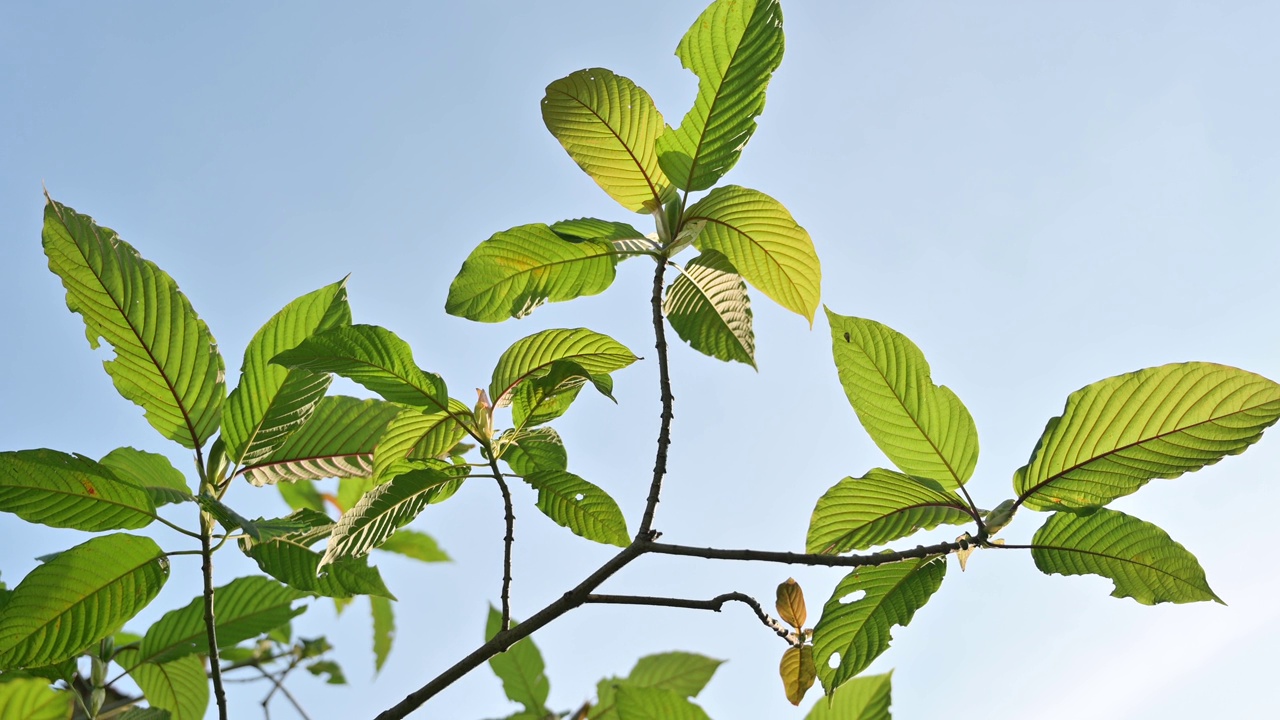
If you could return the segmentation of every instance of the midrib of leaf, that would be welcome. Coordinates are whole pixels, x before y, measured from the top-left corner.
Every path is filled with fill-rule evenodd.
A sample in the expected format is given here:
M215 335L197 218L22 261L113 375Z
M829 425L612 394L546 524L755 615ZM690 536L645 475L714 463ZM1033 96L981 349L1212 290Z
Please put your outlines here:
M1238 411L1219 416L1215 416L1205 420L1147 437L1107 451L1084 460L1049 477L1028 489L1017 499L1015 507L1047 485L1081 468L1104 458L1147 443L1184 432L1208 424L1212 424L1227 418L1246 412L1252 408L1246 408Z
M143 508L104 498L99 494L94 494L93 498L96 503L123 508L149 517L153 520L159 520L158 515ZM85 496L71 491L26 485L10 484L3 487L28 490L79 498L84 498ZM126 483L138 490L145 493L144 487L130 483ZM117 477L122 483L127 482Z
M517 278L531 274L540 269L566 264L589 261L594 259L613 256L614 257L639 254L643 255L648 253L636 252L621 252L609 251L583 257L577 257L561 260L554 260L539 264L534 267L523 269L511 275L504 276L501 280L486 287L479 292L474 293L473 297L485 292L490 292L500 285L508 283ZM565 242L575 245L582 244L561 238ZM600 242L598 241L583 241L587 242Z
M657 208L661 208L662 204L660 194L649 175L627 142L621 137L613 126L595 110L578 98L562 90L548 91L557 92L585 109L598 119L602 125L608 129L631 159L633 163L640 171L646 182L655 201Z
M131 667L126 669L126 673L131 672L139 666L148 662L154 662L154 658L161 657L179 647L188 643L197 642L205 637L206 631L202 626L196 633L179 638L170 642L164 647L159 649L149 656L140 659ZM272 605L252 612L235 616L235 623L241 623L248 619L252 619L264 614L279 611L281 606L277 605ZM287 606L292 607L293 602L299 598L295 597L288 600ZM140 654L141 644L138 649Z
M946 508L964 511L972 516L973 512L970 509L959 504L948 504L936 503L921 503L896 509L884 515L879 516L860 526L855 530L862 530L884 520L915 509L936 508ZM836 543L830 543L823 549L823 553L829 553L835 547ZM850 532L843 532L840 537L847 536Z
M746 231L722 219L709 218L704 216L699 216L687 219L681 225L682 230L689 219L701 220L709 224L713 224L728 228L738 235L746 239L763 254L788 281L793 281L792 276L779 260L755 238L754 234ZM793 288L788 292L794 292Z
M266 406L261 418L260 417L253 429L244 442L244 447L245 451L252 447L257 435L261 433L267 418L271 416L271 412L277 404L282 399L284 386L289 380L289 376L296 372L306 372L310 373L312 371L300 371L288 369L286 377L284 381L274 394ZM304 423L306 418L296 423L295 429L299 428ZM238 474L239 467L233 469L232 477ZM247 469L250 466L243 466Z
M711 299L709 292L694 276L687 272L685 268L676 266L680 274L692 283L702 296L716 313L721 322L726 328L731 327L727 317ZM731 331L730 333L737 342L737 336ZM692 177L693 171L691 166L690 176Z
M1031 550L1044 550L1068 553L1074 553L1102 558L1109 561L1136 565L1160 574L1170 578L1180 585L1190 587L1199 593L1202 589L1169 572L1143 562L1118 556L1083 549L1040 544L1033 544L1024 546L1006 546L1014 549L1024 547Z
M83 260L90 273L98 282L103 292L109 298L123 321L128 327L165 383L166 387L174 401L175 406L179 409L190 436L196 452L200 453L200 441L199 436L191 420L189 413L170 378L156 358L151 348L125 311L119 304L115 296L105 285L86 255L82 251L80 246L68 232L68 236L77 253ZM53 206L64 228L68 227L60 206L52 200L46 191L46 198ZM119 244L110 243L112 254L117 256L116 267L121 268L128 264L120 262Z

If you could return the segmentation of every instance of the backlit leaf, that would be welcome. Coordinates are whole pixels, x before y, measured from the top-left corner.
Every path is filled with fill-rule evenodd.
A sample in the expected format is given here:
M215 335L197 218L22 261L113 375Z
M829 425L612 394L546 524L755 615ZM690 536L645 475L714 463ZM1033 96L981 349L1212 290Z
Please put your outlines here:
M111 451L98 462L109 468L120 478L142 487L148 494L157 507L165 504L189 501L193 499L190 488L184 475L173 466L166 456L143 451L130 447L122 447Z
M289 435L286 442L268 458L243 470L246 478L256 486L286 481L304 481L335 477L368 476L372 474L374 451L388 423L404 409L396 404L377 400L364 400L343 396L331 396L321 399L303 426Z
M389 655L393 644L395 634L394 611L391 600L380 597L370 597L373 632L373 647L375 659L375 671L380 671Z
M560 525L568 528L577 535L593 541L625 547L631 542L624 516L615 501L601 489L577 476L564 471L541 471L525 476L525 480L538 491L537 507L546 515Z
M428 534L405 528L401 528L379 546L378 550L397 554L423 562L450 562L451 558L439 546L436 540Z
M524 706L527 711L544 715L547 711L545 706L549 693L549 681L545 674L545 665L539 650L530 638L523 638L505 651L489 659L490 667L502 682L507 698ZM491 606L487 618L485 634L486 641L493 638L501 628L501 614ZM513 628L516 623L512 621Z
M321 554L312 550L312 546L329 536L336 526L326 515L304 510L294 515L309 520L310 528L261 542L241 541L241 550L256 562L261 570L294 589L323 596L340 598L366 594L392 598L377 568L368 566L366 558L344 558L320 569Z
M891 673L865 676L855 678L841 685L827 701L819 701L811 709L805 720L891 720L890 706L891 702Z
M714 250L707 250L687 264L677 279L669 286L663 310L677 334L699 352L722 360L743 362L755 368L751 305L745 283L725 256Z
M74 696L70 691L51 688L47 680L36 678L15 678L0 683L0 720L71 720L74 707Z
M616 688L616 707L619 720L710 720L709 716L700 707L677 692L668 689L648 687L639 687L623 684Z
M798 706L816 678L816 669L813 658L813 648L809 644L798 647L793 646L786 649L781 661L779 671L783 682L785 695L790 703Z
M139 687L151 708L168 711L170 720L203 720L209 703L210 690L203 659L195 655L188 655L163 663L139 662L139 650L134 647L119 650L115 661L128 671L129 676Z
M934 481L913 478L891 470L873 469L861 478L847 477L828 490L817 502L811 519L806 542L806 552L832 554L865 549L908 536L921 529L932 529L940 524L964 524L972 519L963 502L953 492L947 491Z
M390 481L375 487L364 495L354 507L344 513L334 529L321 562L322 567L335 562L340 558L362 556L385 541L399 528L418 516L440 489L456 479L456 473L420 462L405 462L389 471Z
M461 401L451 398L449 412L425 412L415 409L404 410L389 423L374 452L373 478L381 478L392 465L403 460L439 458L444 455L467 434L462 422L473 423L471 410Z
M553 428L543 427L514 433L514 439L507 441L505 449L501 456L516 474L526 476L539 471L567 471L567 455L560 436Z
M780 618L798 630L803 628L807 618L807 611L803 592L799 584L793 578L789 578L776 588L776 608Z
M92 531L141 528L151 523L155 515L155 503L145 489L131 481L120 477L111 469L81 455L71 455L48 449L38 449L13 452L0 452L0 511L12 512L28 522L57 527Z
M610 337L584 328L544 330L519 340L505 351L494 368L489 393L496 409L510 404L514 390L521 382L547 374L554 362L564 360L572 361L592 375L604 375L628 366L638 359L630 350Z

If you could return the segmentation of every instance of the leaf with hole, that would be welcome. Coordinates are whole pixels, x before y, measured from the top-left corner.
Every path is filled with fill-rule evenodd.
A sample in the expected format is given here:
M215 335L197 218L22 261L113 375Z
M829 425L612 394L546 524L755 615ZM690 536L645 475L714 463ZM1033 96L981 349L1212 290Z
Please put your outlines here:
M616 503L605 491L573 474L561 471L541 471L528 475L524 478L538 493L537 507L546 515L560 525L569 528L574 534L596 542L624 547L631 543L624 516Z

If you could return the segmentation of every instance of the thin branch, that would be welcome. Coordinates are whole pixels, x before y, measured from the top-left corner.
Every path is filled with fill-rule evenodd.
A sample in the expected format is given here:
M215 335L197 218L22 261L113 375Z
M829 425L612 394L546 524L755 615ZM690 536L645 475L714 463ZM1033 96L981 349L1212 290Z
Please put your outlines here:
M212 681L220 720L227 720L228 716L226 696L222 681L217 639L214 605L215 595L213 580L212 550L210 541L213 519L208 513L201 511L200 515L202 564L202 571L204 587L204 620L209 651L210 677Z
M708 600L694 600L690 599L646 596L592 594L586 598L586 604L612 604L653 606L708 610L721 613L723 605L731 600L749 605L763 624L790 644L798 646L802 641L799 634L792 631L768 615L758 601L745 593L731 592L722 594Z
M282 678L278 678L260 667L254 666L254 668L260 672L262 676L272 682L273 688L261 702L265 716L269 720L270 716L268 705L277 690L281 692L304 720L312 720L298 701L282 683ZM280 674L284 675L296 666L296 662Z
M512 557L514 538L514 517L512 497L509 488L504 479L496 460L492 458L491 448L489 464L493 471L495 479L502 493L505 513L505 526L506 532L504 540L503 580L501 594L501 631L510 629L511 616L510 603L510 588L512 580Z
M671 438L670 430L673 417L673 397L670 379L662 296L666 266L665 258L656 263L651 300L652 315L658 363L662 411L653 476L645 509L637 536L638 540L650 540L654 516L661 492Z
M645 552L660 554L711 559L766 562L812 566L841 567L865 567L896 563L904 560L949 554L962 548L959 541L940 543L928 546L921 545L916 548L893 552L849 556L735 549L704 548L653 542L645 544Z

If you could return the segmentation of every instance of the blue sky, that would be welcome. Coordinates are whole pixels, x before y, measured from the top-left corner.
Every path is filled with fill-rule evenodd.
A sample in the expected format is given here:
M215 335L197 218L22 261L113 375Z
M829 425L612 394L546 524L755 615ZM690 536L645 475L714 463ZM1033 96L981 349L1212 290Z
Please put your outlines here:
M701 4L581 2L328 4L4 3L0 15L0 315L7 351L0 355L0 448L50 447L97 457L122 444L169 454L185 470L191 462L157 436L98 368L107 353L91 351L40 251L41 190L110 226L173 276L215 333L233 378L246 341L286 301L348 275L355 320L388 326L413 344L419 365L443 375L458 398L485 384L497 355L514 340L542 328L586 326L611 335L649 359L615 375L619 405L584 397L561 425L573 471L612 492L635 527L647 488L658 412L645 268L625 264L605 295L541 309L525 320L480 326L442 313L448 283L474 245L508 226L583 216L633 221L578 170L542 125L537 104L547 83L581 67L607 67L647 88L670 123L679 122L697 85L671 53ZM1100 378L1168 362L1207 359L1279 378L1280 90L1274 81L1280 8L1270 3L784 3L788 49L755 136L727 180L777 197L811 233L824 265L823 302L839 313L878 319L911 337L975 416L983 448L971 490L987 508L1011 494L1009 479L1071 391ZM1271 545L1280 441L1268 438L1245 455L1178 480L1155 482L1115 506L1160 525L1198 556L1227 606L1144 606L1110 597L1107 580L1042 576L1022 553L984 552L958 568L874 668L895 670L895 717L922 718L953 711L1025 718L1183 718L1280 716L1270 677L1280 664L1280 580L1259 554ZM861 430L836 380L825 323L808 324L756 297L758 372L673 349L677 409L671 471L656 525L672 543L800 550L814 500L839 478L888 464ZM359 602L339 619L321 602L295 623L298 634L333 638L353 687L336 689L299 677L297 686L315 717L365 717L389 705L477 645L499 586L502 524L498 491L480 483L416 521L457 559L448 566L379 561L399 602L397 647L382 674L373 679L367 614ZM700 698L712 718L802 717L785 702L775 670L784 646L740 606L718 613L587 607L536 636L547 662L554 708L570 709L593 695L595 682L648 653L681 648L728 660ZM704 598L736 589L766 599L793 573L816 609L841 576L836 571L644 557L603 589ZM609 557L543 518L519 488L514 613L530 615ZM0 517L0 572L12 584L43 554L81 541L76 533L29 527ZM483 668L442 694L423 717L495 718L510 711L495 677ZM197 563L176 558L170 583L133 630L197 593ZM277 494L240 485L229 497L252 514L282 512ZM233 717L257 717L260 692L236 687ZM254 569L226 552L217 565L223 580ZM1006 534L1027 539L1039 523L1026 511Z

